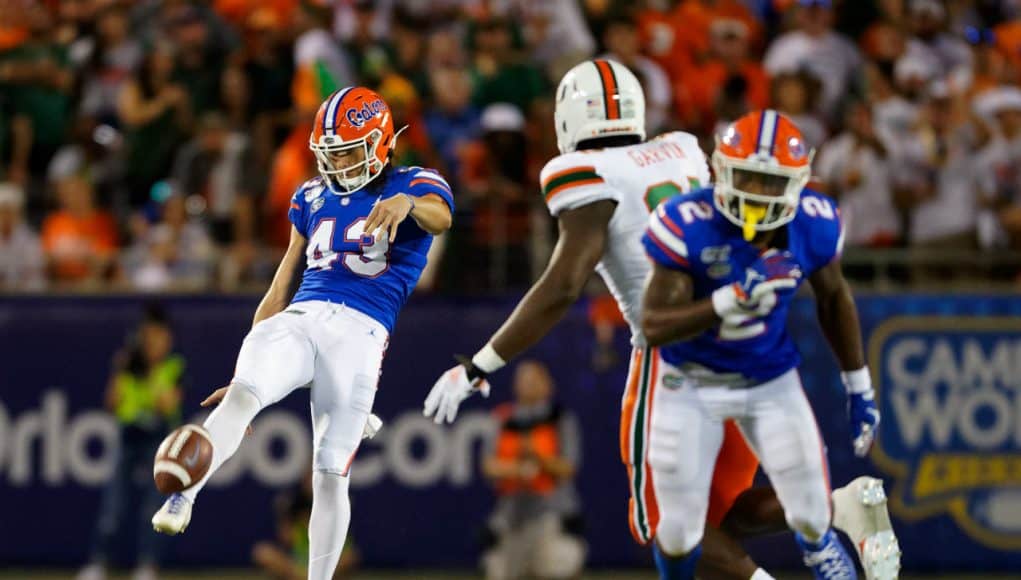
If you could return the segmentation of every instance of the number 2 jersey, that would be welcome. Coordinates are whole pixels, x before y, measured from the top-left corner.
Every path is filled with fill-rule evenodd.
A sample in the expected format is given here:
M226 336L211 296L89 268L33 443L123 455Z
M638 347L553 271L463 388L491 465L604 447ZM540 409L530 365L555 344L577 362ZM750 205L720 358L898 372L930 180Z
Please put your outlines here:
M446 181L435 171L418 167L387 167L382 174L363 188L349 195L339 195L332 192L320 177L307 181L294 193L288 213L289 220L308 241L306 252L306 270L292 303L315 300L342 303L373 318L391 332L398 313L415 287L427 261L432 235L420 228L410 214L399 226L395 240L392 245L384 232L378 240L362 230L366 220L376 203L402 193L414 197L439 196L454 210L452 193Z
M650 218L647 232L643 237L643 243L650 258L662 266L687 273L693 281L695 301L707 298L719 287L744 280L746 268L759 258L761 250L745 240L741 230L717 211L713 203L713 188L703 188L686 195L673 197L659 206ZM737 378L749 379L757 384L772 379L797 366L801 358L787 330L788 311L795 290L779 292L777 306L765 317L726 321L690 339L661 347L661 358L677 367ZM804 189L801 194L800 207L793 220L776 232L771 246L790 251L804 273L799 284L840 255L843 241L839 215L832 199L809 189Z
M606 249L596 269L611 291L632 331L632 341L635 346L643 346L640 323L641 300L645 281L651 267L642 247L641 238L647 224L650 210L665 198L706 185L709 181L709 172L705 157L693 135L681 132L670 132L645 142L629 146L576 151L555 157L543 168L540 178L547 205L552 216L603 200L616 201L616 207L608 227Z

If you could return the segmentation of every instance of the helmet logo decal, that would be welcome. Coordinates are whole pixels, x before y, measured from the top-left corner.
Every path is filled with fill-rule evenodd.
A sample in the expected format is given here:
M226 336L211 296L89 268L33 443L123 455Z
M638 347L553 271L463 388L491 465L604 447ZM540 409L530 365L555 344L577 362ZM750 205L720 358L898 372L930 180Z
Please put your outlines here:
M722 141L725 145L736 148L741 144L741 134L737 130L733 124L726 131L722 138Z
M347 121L353 126L359 128L363 126L368 120L386 108L385 104L380 98L373 101L362 104L361 108L348 108L345 114Z
M788 147L791 157L795 160L803 159L806 155L806 150L803 142L796 137L791 137L788 141Z

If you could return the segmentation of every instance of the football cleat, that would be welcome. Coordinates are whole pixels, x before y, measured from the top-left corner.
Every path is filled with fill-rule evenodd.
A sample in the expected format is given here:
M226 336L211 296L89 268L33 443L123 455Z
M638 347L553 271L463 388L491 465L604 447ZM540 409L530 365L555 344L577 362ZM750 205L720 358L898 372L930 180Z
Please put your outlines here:
M831 529L816 543L810 542L800 534L795 534L795 538L802 552L804 564L811 569L815 580L857 580L854 564L835 533Z
M832 492L834 507L834 516L833 525L848 535L855 547L868 580L896 580L899 576L901 551L892 527L887 507L887 499L881 480L864 476L856 479L847 485Z
M175 535L183 532L189 524L192 510L192 502L180 493L175 493L168 498L160 509L152 518L152 524L155 531L170 535Z

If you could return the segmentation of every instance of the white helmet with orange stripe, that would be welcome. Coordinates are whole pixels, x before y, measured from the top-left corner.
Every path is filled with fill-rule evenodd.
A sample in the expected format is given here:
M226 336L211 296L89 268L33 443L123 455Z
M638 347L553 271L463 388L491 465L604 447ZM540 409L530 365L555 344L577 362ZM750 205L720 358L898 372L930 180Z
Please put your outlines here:
M606 137L633 135L645 140L645 102L643 90L634 74L626 66L611 60L598 59L582 62L571 69L562 79L556 92L555 126L560 153L574 152L581 141Z

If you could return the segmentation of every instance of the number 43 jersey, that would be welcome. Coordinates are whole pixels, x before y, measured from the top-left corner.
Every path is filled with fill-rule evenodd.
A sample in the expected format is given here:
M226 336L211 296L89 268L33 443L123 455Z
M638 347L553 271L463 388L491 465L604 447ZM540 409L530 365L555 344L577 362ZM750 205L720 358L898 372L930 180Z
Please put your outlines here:
M661 266L687 273L693 281L695 301L707 298L718 288L744 280L746 268L759 258L761 250L743 239L741 230L717 212L713 204L713 188L704 188L685 195L676 196L661 204L651 215L643 243L650 258ZM791 301L796 290L779 292L776 308L762 318L744 317L729 319L691 339L664 346L661 350L662 359L678 367L694 364L719 374L737 374L760 383L774 378L799 365L800 356L787 330L786 322ZM775 233L772 246L792 253L803 273L800 283L838 257L842 249L843 237L838 211L831 199L810 189L804 189L795 218Z
M373 318L391 332L398 313L413 290L426 264L432 236L421 228L410 215L399 225L395 241L391 244L386 234L381 232L377 240L362 228L376 203L402 193L415 197L435 195L443 199L453 212L453 199L449 185L436 171L417 167L392 167L362 189L348 195L337 195L318 177L303 184L292 197L288 219L308 241L306 252L306 268L299 288L292 302L318 300L344 304Z

